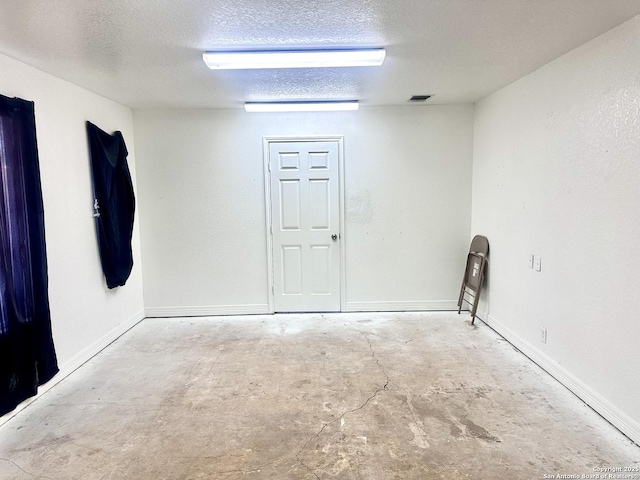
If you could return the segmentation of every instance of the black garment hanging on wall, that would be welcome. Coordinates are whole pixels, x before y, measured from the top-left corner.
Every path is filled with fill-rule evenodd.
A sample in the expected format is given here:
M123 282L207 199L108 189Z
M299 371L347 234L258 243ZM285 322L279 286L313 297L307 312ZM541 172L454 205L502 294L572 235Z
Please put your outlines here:
M37 393L37 387L47 382L58 372L57 361L52 337L48 295L47 259L45 245L44 212L41 188L33 102L0 96L0 416L11 411L21 402Z
M107 285L111 289L125 284L132 270L133 262L131 243L134 222L135 202L133 187L127 161L128 152L121 132L117 131L110 135L88 121L87 128L92 169L96 211L95 216L101 262Z

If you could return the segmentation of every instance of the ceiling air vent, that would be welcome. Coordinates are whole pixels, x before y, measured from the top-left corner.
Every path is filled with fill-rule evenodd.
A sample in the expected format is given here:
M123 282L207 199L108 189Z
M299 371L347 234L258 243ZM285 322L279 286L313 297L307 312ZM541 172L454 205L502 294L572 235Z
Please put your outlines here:
M411 97L410 97L409 101L412 102L424 102L431 98L431 95L415 95Z

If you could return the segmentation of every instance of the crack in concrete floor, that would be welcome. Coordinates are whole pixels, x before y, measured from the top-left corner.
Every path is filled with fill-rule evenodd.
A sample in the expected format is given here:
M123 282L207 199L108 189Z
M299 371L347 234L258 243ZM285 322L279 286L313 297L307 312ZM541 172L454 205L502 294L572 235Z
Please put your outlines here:
M0 461L3 461L9 463L13 465L21 471L26 474L29 475L34 478L40 478L48 480L55 480L50 477L45 476L41 475L35 475L27 471L15 462L9 459L4 458L0 458Z
M364 409L369 403L372 400L382 392L387 390L390 382L390 379L384 367L376 356L375 351L367 334L359 330L355 330L365 338L368 344L371 355L376 361L376 363L384 375L386 380L383 386L375 390L373 394L367 398L365 402L358 407L344 412L341 415L330 422L323 423L322 426L315 436L310 437L296 455L296 458L300 464L319 480L321 479L312 468L311 468L301 460L300 456L312 440L319 437L327 427L336 423L344 419L344 417L357 411ZM348 328L348 324L343 324L344 326ZM359 464L358 466L358 477L359 475Z

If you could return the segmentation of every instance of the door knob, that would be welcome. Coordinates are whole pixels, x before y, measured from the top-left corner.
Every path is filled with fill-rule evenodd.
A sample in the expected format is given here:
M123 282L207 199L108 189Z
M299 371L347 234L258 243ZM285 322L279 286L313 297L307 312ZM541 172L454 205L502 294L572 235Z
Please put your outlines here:
M332 240L335 241L336 241L338 237L337 234L332 234L331 237Z

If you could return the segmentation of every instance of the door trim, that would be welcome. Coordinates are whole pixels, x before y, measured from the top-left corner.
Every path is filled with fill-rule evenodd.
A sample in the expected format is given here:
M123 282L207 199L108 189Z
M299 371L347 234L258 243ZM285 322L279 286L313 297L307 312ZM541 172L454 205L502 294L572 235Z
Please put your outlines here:
M340 311L345 312L346 286L346 256L345 213L344 174L344 135L323 135L321 136L263 136L263 162L265 189L265 200L267 259L268 285L268 297L269 313L275 313L274 290L273 243L272 235L271 194L271 188L269 162L270 143L299 142L336 142L338 146L339 203L340 247Z

